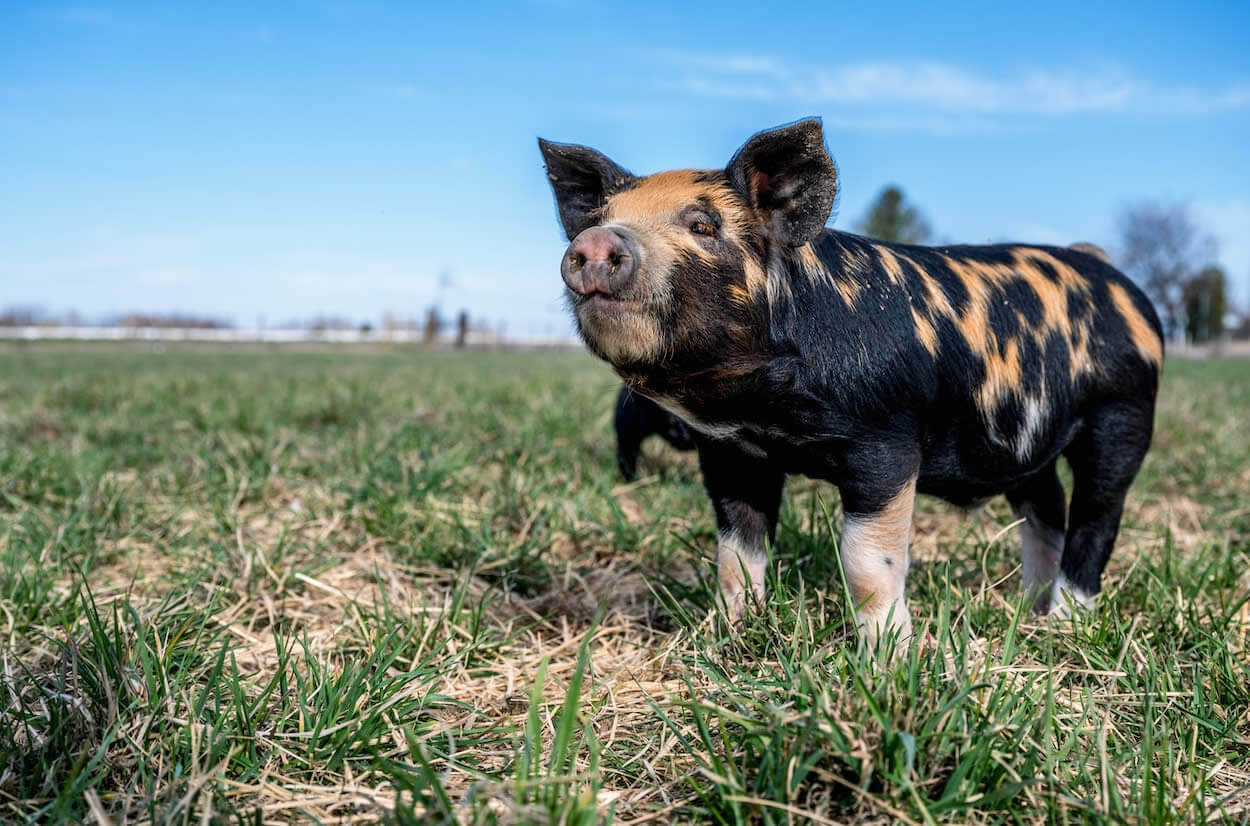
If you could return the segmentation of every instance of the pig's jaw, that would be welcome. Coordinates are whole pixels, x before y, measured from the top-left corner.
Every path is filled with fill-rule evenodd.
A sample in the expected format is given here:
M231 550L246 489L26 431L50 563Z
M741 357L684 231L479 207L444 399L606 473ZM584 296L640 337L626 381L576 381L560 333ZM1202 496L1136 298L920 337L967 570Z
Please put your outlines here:
M658 319L643 308L640 302L591 297L577 300L572 308L579 333L591 351L615 367L657 361L663 353L663 334Z

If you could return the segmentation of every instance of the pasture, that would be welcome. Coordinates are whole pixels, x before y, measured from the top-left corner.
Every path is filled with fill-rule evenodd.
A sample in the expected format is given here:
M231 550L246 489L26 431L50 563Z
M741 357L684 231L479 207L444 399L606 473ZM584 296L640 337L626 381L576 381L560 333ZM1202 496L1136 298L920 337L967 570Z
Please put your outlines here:
M0 350L0 822L235 823L380 821L398 823L1181 823L1250 821L1250 361L1168 362L1153 448L1133 492L1098 612L1067 625L1036 620L1018 603L1018 537L1003 501L970 516L925 499L915 523L909 599L922 639L885 671L857 648L836 558L840 513L835 489L796 478L788 484L767 605L732 634L715 612L714 523L693 458L649 442L635 484L619 482L609 421L616 383L608 368L580 353L298 352L40 345Z

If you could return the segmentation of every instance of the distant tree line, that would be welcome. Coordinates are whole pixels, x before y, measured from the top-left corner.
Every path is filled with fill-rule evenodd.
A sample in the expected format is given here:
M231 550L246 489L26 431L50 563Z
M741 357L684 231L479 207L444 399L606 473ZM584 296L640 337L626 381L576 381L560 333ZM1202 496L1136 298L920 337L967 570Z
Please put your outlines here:
M0 327L70 327L93 326L160 329L235 329L234 323L228 320L183 313L125 313L105 317L96 324L90 324L75 310L58 315L34 306L12 306L0 311ZM385 333L403 332L415 335L419 333L428 346L436 345L449 325L436 306L429 306L422 321L391 312L383 313L380 330ZM374 324L368 321L358 323L347 317L335 315L319 315L304 319L290 319L277 325L275 329L307 330L316 333L356 330L365 334L373 332ZM493 326L484 320L472 321L467 310L461 310L456 317L453 344L457 348L466 347L471 333L502 338L504 325Z
M82 323L76 312L71 312L61 316L54 316L48 313L41 308L26 306L11 306L0 312L0 327L24 327L44 325L58 325L65 324L71 326Z
M229 320L184 313L155 314L151 313L124 313L105 317L98 322L98 326L171 329L176 328L189 329L234 329L234 324ZM51 313L41 308L29 306L12 306L0 311L0 327L45 326L90 326L78 312L73 310L60 314Z

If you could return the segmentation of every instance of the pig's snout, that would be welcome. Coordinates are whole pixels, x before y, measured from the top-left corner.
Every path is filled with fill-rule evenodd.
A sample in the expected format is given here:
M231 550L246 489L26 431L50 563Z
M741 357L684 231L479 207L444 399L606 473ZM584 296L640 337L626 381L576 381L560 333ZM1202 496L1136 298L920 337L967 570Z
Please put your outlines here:
M637 270L638 258L634 244L622 234L612 229L603 227L593 227L583 231L575 237L566 252L561 267L562 278L571 291L587 297L596 295L615 297L632 282Z

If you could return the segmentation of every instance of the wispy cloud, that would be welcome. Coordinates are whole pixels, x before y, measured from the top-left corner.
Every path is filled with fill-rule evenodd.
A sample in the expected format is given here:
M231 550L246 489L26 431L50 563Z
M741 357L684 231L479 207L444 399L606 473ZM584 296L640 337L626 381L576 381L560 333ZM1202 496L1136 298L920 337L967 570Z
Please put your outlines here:
M1006 132L1011 128L1009 124L986 114L928 113L911 113L905 114L870 112L861 112L854 114L822 113L822 121L828 127L850 130L874 132L920 132L938 135L962 135Z
M683 71L677 84L686 91L702 95L748 100L846 104L878 107L900 105L951 114L1056 116L1114 112L1162 115L1195 115L1250 107L1250 81L1242 81L1216 88L1156 85L1114 65L1058 70L1029 70L1012 75L992 76L953 64L928 61L878 61L832 66L804 66L765 56L739 55L669 54L670 60Z

